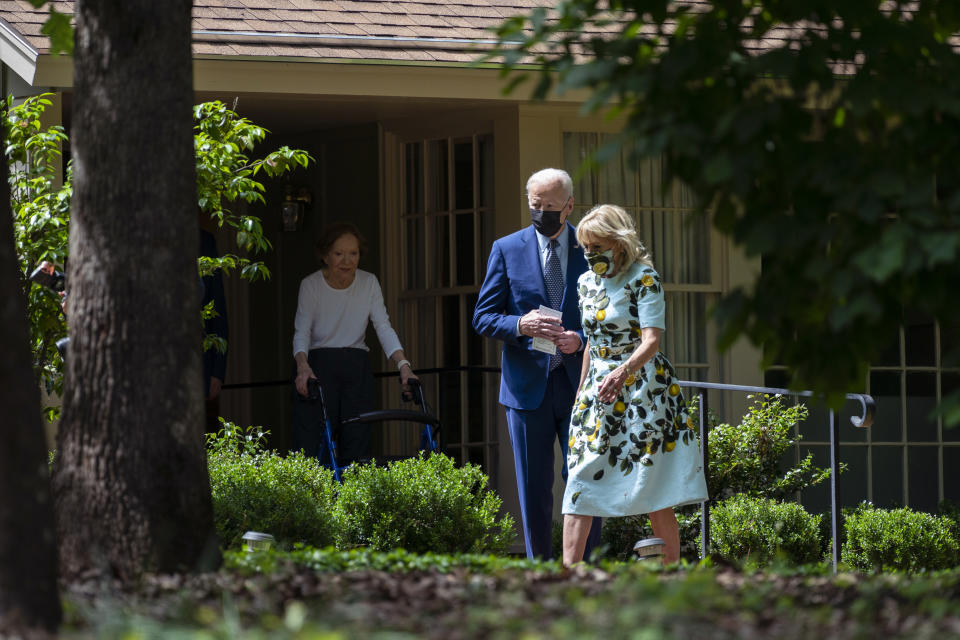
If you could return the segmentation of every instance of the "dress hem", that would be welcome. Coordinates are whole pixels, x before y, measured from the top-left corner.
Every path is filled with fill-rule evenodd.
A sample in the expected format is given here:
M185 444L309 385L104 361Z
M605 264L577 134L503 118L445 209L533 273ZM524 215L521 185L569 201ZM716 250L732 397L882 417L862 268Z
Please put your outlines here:
M579 511L572 511L562 510L562 515L573 515L599 517L607 518L614 517L624 517L647 514L669 508L676 508L700 503L708 499L705 495L703 498L695 498L671 505L667 505L642 511L638 511L627 513L616 512L611 510L603 511L595 508L592 513L586 513Z

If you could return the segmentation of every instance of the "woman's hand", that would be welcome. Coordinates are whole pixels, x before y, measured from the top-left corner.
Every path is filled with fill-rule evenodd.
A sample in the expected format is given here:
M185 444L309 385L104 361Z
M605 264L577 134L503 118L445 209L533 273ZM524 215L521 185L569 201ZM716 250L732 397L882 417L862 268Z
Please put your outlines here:
M409 384L410 380L420 381L418 377L413 371L409 364L405 364L399 369L401 384L405 393L410 391Z
M307 384L308 379L316 378L315 374L309 366L304 367L298 367L297 374L295 381L295 386L299 394L304 397L307 397L308 393Z
M598 391L598 398L605 403L610 403L615 400L623 387L625 380L630 376L630 372L625 365L620 365L602 378Z

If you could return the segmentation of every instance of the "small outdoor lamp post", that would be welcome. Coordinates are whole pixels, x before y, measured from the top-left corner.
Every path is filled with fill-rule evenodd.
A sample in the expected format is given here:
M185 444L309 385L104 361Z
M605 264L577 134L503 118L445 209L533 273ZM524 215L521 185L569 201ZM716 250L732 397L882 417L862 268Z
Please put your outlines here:
M634 546L633 551L638 560L648 561L649 560L661 560L664 554L665 542L663 539L655 537L639 540Z
M271 548L275 540L272 535L265 533L253 531L247 531L242 537L246 545L247 552L258 551L265 551Z
M306 187L295 187L290 182L284 185L284 199L281 205L281 218L284 231L295 231L301 228L304 220L305 208L312 203L312 197L309 191Z

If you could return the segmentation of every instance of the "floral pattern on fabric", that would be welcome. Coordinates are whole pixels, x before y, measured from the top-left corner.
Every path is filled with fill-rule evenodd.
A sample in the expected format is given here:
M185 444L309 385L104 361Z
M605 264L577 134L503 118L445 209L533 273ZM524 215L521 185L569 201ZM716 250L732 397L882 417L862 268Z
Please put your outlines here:
M590 346L590 366L572 412L568 453L569 480L563 513L582 513L578 506L584 486L591 487L593 495L588 502L608 492L623 506L618 508L606 504L586 507L583 513L594 515L628 515L706 499L705 482L700 468L697 435L671 364L663 353L658 353L627 379L613 403L605 403L596 398L602 378L630 356L640 342L642 329L650 326L663 328L664 298L660 277L653 268L636 263L621 277L602 278L594 271L585 272L578 281L582 325Z

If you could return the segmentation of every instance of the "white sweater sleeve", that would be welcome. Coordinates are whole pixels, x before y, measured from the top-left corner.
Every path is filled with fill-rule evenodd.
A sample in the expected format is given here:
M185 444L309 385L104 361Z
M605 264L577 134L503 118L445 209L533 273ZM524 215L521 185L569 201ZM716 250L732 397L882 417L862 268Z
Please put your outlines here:
M403 348L396 333L392 327L384 304L381 287L377 278L373 275L370 296L370 319L373 324L378 337L387 358L396 351Z
M309 355L313 317L312 311L313 302L308 290L308 280L305 278L300 284L293 339L293 356L301 352Z

